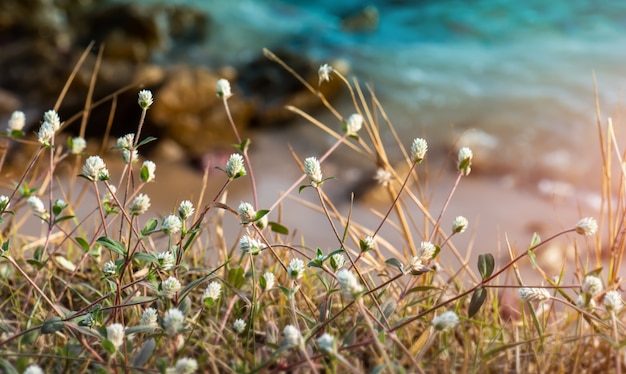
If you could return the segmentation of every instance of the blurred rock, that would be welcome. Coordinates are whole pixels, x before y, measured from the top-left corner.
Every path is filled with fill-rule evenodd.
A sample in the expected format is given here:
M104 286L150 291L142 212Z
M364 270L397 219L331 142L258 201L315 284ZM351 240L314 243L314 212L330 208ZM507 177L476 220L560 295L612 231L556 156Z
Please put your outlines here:
M354 13L344 16L341 24L344 31L357 33L358 32L373 32L378 29L380 16L378 9L374 6L370 5L363 8Z

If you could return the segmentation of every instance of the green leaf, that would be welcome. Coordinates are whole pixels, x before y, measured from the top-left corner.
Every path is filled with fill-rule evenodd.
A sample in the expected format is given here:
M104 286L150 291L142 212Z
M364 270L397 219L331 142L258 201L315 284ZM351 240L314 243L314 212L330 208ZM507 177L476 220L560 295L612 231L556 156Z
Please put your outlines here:
M472 318L480 309L485 301L487 296L487 291L482 287L478 287L472 296L469 307L468 314L468 318Z
M478 270L481 275L483 280L487 279L493 272L495 265L495 261L493 255L488 253L479 255L478 260Z
M303 190L308 187L312 187L308 185L303 185L299 187L299 191L297 192L301 193L302 191Z
M532 269L536 269L537 267L536 258L536 254L531 249L527 249L527 254L531 262L532 268Z
M533 236L530 244L530 248L533 248L540 244L541 242L540 236L535 232L534 231Z
M55 316L44 322L41 328L41 333L44 334L48 334L56 332L61 330L64 326L64 321L62 321L60 317L56 316Z
M244 269L241 267L237 267L229 270L228 275L228 283L229 283L235 288L240 289L243 284L245 280L244 273Z
M76 216L70 215L66 216L65 216L55 219L53 223L55 225L66 220L72 219Z
M119 255L126 257L126 249L124 245L120 242L106 237L99 237L96 242L100 244L104 247L118 254Z
M9 374L19 374L18 370L8 361L2 358L0 358L0 368L2 373Z
M271 230L271 231L275 232L279 234L287 235L290 233L289 232L288 228L278 223L274 222L269 222L268 224Z
M281 285L276 286L281 290L286 297L291 297L291 290L288 288Z
M158 223L157 219L153 218L147 221L143 229L141 230L141 234L142 236L146 236L153 232L156 228L158 224Z
M27 262L31 265L35 266L38 270L41 270L43 268L44 264L42 262L32 259L27 260Z
M75 240L85 252L88 252L90 248L89 245L89 244L84 238L80 237L75 237Z
M147 137L137 144L137 148L146 144L153 141L157 140L157 138L149 136Z
M158 259L152 254L147 253L143 252L136 252L133 256L134 259L141 261L152 263L158 263Z
M400 270L401 271L403 271L404 267L404 266L398 259L394 258L391 258L387 260L386 259L385 263L390 266L394 267Z
M154 338L150 338L143 343L141 347L138 351L133 360L132 365L135 367L143 367L152 355L156 346L156 342Z
M264 209L266 210L261 210L257 211L257 212L254 218L253 217L253 222L255 222L259 220L269 213L271 211Z
M248 138L244 140L243 140L241 144L233 144L233 147L237 150L241 151L242 153L246 152L250 144L250 139Z
M103 348L108 352L111 354L113 354L116 352L116 348L115 347L111 341L107 339L103 339L101 343Z
M2 251L3 252L7 252L9 249L9 241L8 239L4 242L3 242L1 247Z

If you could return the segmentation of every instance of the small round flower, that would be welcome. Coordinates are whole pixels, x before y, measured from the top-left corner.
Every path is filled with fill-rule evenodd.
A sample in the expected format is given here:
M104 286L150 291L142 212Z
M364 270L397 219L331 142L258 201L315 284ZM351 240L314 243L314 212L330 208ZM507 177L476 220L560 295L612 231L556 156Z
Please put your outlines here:
M103 272L105 276L112 276L116 274L117 270L116 264L111 261L109 261L105 263L103 267Z
M392 174L388 171L382 168L378 168L374 177L374 180L383 187L387 187L389 184L393 179L393 178Z
M149 307L150 308L146 308L143 312L140 320L140 324L146 326L155 326L157 325L158 317L157 311L153 308Z
M71 139L70 144L70 150L71 154L78 155L82 153L85 149L87 145L85 139L81 137L75 137Z
M520 298L523 302L528 302L535 301L542 302L550 299L550 294L545 288L539 287L523 287L518 289L518 294Z
M271 272L267 272L263 274L263 278L265 283L263 288L267 291L273 288L275 284L275 275Z
M156 255L158 261L159 267L161 270L168 271L172 269L174 267L175 263L175 259L171 251L163 251L165 252L161 252Z
M363 291L363 287L358 281L352 271L345 269L340 269L337 273L337 280L340 286L342 293L347 296L353 298Z
M139 159L138 151L135 149L132 150L124 149L121 152L122 158L124 162L124 163L128 164L132 162L133 163L137 162Z
M169 374L191 374L197 372L198 366L196 359L184 357L177 360L175 366L172 368L167 368L166 373Z
M125 330L123 325L118 323L113 323L106 327L107 336L107 340L111 342L117 350L124 342Z
M21 111L14 111L11 116L8 122L8 126L7 131L10 133L15 131L16 132L22 132L25 125L25 114Z
M144 89L139 92L138 97L138 103L141 108L141 109L146 110L153 104L153 96L151 91L149 90Z
M51 146L54 138L55 133L54 130L53 126L48 122L43 122L37 134L37 138L39 143L44 146Z
M361 252L367 252L375 249L375 239L371 236L367 236L360 242L360 246Z
M240 239L239 246L243 252L247 252L253 255L259 254L261 250L267 247L263 242L254 239L247 235L245 235Z
M138 194L135 198L131 203L129 209L129 213L132 215L140 215L145 213L151 205L149 196L142 194Z
M335 338L331 335L327 333L325 333L315 340L316 341L321 351L331 354L336 353L336 349Z
M134 148L134 141L135 135L132 133L130 133L118 138L116 147L120 149L130 150Z
M322 85L320 84L326 81L330 81L330 74L332 73L333 69L330 65L326 64L324 64L320 66L318 70L319 81L318 85Z
M582 294L579 294L575 302L575 305L579 308L585 310L592 310L596 307L596 303L594 299L588 295L586 296Z
M143 162L140 172L140 177L142 181L146 183L153 182L155 179L155 173L156 165L153 161L147 160Z
M245 320L241 319L236 319L233 324L233 329L236 333L237 334L241 334L245 331L246 325L246 324Z
M52 127L54 132L58 131L61 125L60 117L59 117L58 113L54 110L49 110L44 113L43 117L43 121L45 124L45 122L49 123Z
M284 338L281 346L293 347L298 346L303 342L303 338L300 332L297 328L292 325L286 325L283 331Z
M473 156L471 149L467 147L464 147L459 150L458 157L458 161L457 168L462 174L466 176L470 174L471 170L471 164Z
M613 290L607 292L604 297L604 301L603 302L606 310L610 313L618 313L624 307L624 302L621 295L618 291Z
M424 158L427 151L428 147L426 140L421 138L415 138L412 143L410 156L413 163L421 163Z
M46 210L43 202L39 197L35 196L30 196L27 200L27 204L31 207L32 211L40 215L44 215L46 212Z
M444 331L449 330L455 327L459 322L459 318L457 314L453 311L446 311L432 320L432 325L436 331Z
M24 374L44 374L44 372L39 365L29 365L23 373Z
M203 294L202 298L203 300L209 298L215 301L220 297L222 289L222 285L218 282L214 281L208 285Z
M216 86L217 95L219 98L226 99L230 98L232 96L231 87L229 81L225 79L219 79Z
M363 122L363 118L360 114L356 113L350 116L346 122L345 127L346 134L349 136L357 136L358 131L362 128Z
M182 226L182 222L180 218L176 215L171 214L173 215L169 215L162 220L162 230L167 234L172 235L177 233L181 231Z
M177 292L180 291L181 287L182 287L180 282L174 277L170 277L161 282L161 289L163 294L166 298L171 299L175 297Z
M188 200L184 200L179 204L178 211L179 217L183 220L185 220L192 216L195 210L192 203Z
M248 225L252 223L256 216L256 212L251 204L246 202L241 202L238 208L238 215L241 222L244 226Z
M7 196L3 195L1 195L0 198L0 212L2 212L8 209L10 204L9 198Z
M321 167L319 161L314 157L309 157L304 160L304 166L305 172L310 182L311 186L316 187L320 185L323 179L323 174L322 176Z
M603 286L602 281L598 277L591 275L587 275L585 278L581 288L583 292L591 296L595 296L602 292Z
M462 233L466 230L469 223L467 219L465 217L461 216L457 216L454 220L452 224L452 232L455 233Z
M183 331L185 318L183 314L179 309L175 308L171 308L166 311L162 321L163 325L163 329L167 332L167 334L171 336Z
M411 259L407 269L406 268L405 273L410 273L413 275L419 275L432 270L431 267L427 266L423 260L420 256L415 256L411 258Z
M339 253L332 255L330 258L330 263L333 270L335 271L342 268L344 266L345 262L345 257L343 253Z
M287 266L287 271L290 278L295 279L300 279L303 275L305 270L305 266L304 262L300 259L294 258L296 259L292 259L288 267Z
M246 175L246 171L243 158L240 154L234 153L236 154L232 154L226 164L226 168L225 170L227 175L229 179L235 179L240 177Z
M89 156L85 161L85 163L82 169L83 176L92 181L102 180L101 178L105 176L108 177L109 173L106 167L106 165L102 158L98 156Z
M420 247L417 251L417 255L421 260L421 261L425 263L431 259L432 259L434 254L436 250L436 247L430 242L425 241L421 242Z
M591 217L587 217L580 220L575 227L576 233L583 235L589 236L594 235L597 231L598 227L597 223L595 219Z

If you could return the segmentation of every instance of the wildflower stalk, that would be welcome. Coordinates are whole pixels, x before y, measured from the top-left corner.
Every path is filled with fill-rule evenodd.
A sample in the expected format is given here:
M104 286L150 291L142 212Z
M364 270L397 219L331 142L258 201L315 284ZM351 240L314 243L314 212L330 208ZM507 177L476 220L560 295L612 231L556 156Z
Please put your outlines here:
M445 201L443 206L439 213L439 216L438 216L428 241L433 241L434 237L438 231L440 226L443 215L447 209L453 195L460 182L461 178L463 177L463 173L460 172L457 177L453 186Z

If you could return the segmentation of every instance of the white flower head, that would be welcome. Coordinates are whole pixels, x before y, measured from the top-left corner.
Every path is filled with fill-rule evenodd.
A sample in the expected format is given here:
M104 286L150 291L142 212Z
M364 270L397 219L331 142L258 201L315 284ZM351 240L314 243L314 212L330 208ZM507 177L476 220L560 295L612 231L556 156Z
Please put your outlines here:
M273 288L275 284L275 275L271 272L267 272L263 274L263 278L265 283L264 286L264 290L269 290Z
M340 269L337 273L337 280L340 286L342 293L350 298L354 298L363 291L363 287L358 281L352 271L345 269Z
M595 219L591 217L588 217L581 219L577 224L575 228L576 233L583 235L589 236L593 235L597 232L598 228L598 227L597 223Z
M103 272L105 276L112 276L116 274L117 272L117 267L113 261L108 261L104 264L103 268Z
M295 279L299 279L303 276L305 269L305 265L304 263L301 259L295 258L293 259L292 259L288 267L287 266L287 271L290 278Z
M39 197L35 196L30 196L27 200L27 204L31 207L32 211L40 215L45 215L46 213L46 209L43 202Z
M203 300L209 298L215 301L220 297L222 289L222 285L218 282L214 281L208 285L203 294L202 298Z
M467 219L465 217L461 216L457 216L454 220L452 224L452 232L455 233L462 233L466 230L469 223Z
M129 213L132 215L140 215L145 213L151 205L149 196L145 194L138 194L135 198L131 203L129 209Z
M412 257L409 263L408 267L405 271L405 273L410 273L413 275L419 275L432 270L432 268L428 266L422 258L423 257L417 256L413 256L415 257Z
M161 282L161 289L163 294L166 298L171 299L175 297L178 291L182 288L181 284L176 277L170 277Z
M530 302L535 301L542 302L550 299L551 295L545 288L539 287L522 287L518 289L518 294L520 298L523 302Z
M288 325L284 327L283 333L284 337L281 346L292 347L300 346L303 342L303 338L300 332L297 328L292 325Z
M172 214L162 219L162 229L166 234L173 235L181 231L182 226L182 222L179 216Z
M357 136L358 131L362 128L363 122L363 118L360 114L356 113L350 116L346 122L345 127L346 134L349 136Z
M111 342L117 350L123 344L125 335L125 329L123 325L118 323L112 323L106 327L107 336L107 340Z
M320 66L318 70L319 82L318 84L320 85L324 82L330 81L330 75L333 71L333 69L329 64L324 64Z
M326 353L332 354L336 353L336 345L335 338L331 335L327 333L325 333L318 338L317 338L316 342L317 342L320 349L322 351Z
M52 145L55 133L53 126L48 122L43 122L37 134L37 138L39 143L44 146L50 146Z
M240 154L234 153L230 157L226 164L226 168L225 170L227 175L229 179L235 179L240 177L246 175L246 170L244 164L244 159Z
M130 150L126 149L122 149L121 153L124 163L128 164L132 162L133 163L137 162L139 159L138 151L136 149Z
M387 187L389 184L393 179L393 178L392 174L388 171L382 168L378 168L374 177L374 180L383 187Z
M10 204L9 197L8 197L4 195L0 195L0 212L2 212L8 209Z
M316 187L320 185L323 181L323 177L320 164L318 160L314 157L309 157L304 160L304 166L305 172L310 182L311 186Z
M596 303L594 299L588 295L585 296L584 294L579 294L575 302L575 305L579 308L585 310L591 310L595 309L596 305Z
M370 236L366 236L362 241L360 245L361 252L367 252L375 249L375 241L374 237Z
M612 313L618 313L624 307L624 302L619 292L614 290L610 290L604 295L604 299L603 303L607 312Z
M583 293L587 294L591 296L595 296L602 292L603 286L601 279L595 276L591 275L587 275L585 278L581 288Z
M146 183L153 182L155 179L155 175L156 165L153 161L147 160L143 162L140 173L141 180Z
M247 235L243 235L239 242L239 247L243 252L247 252L253 255L259 254L262 250L266 248L266 245L262 242L258 240L254 239Z
M416 163L421 163L425 156L428 149L428 146L426 140L422 138L415 138L412 143L410 156L411 158L411 162Z
M23 373L24 374L44 374L44 372L39 365L31 365L27 367Z
M179 309L175 308L171 308L166 311L162 322L163 324L163 328L167 333L167 334L171 336L176 334L180 332L184 329L184 325L185 319L184 314Z
M82 153L86 148L87 144L85 139L81 137L75 137L71 139L70 146L70 150L71 154L78 155Z
M432 325L436 331L444 331L449 330L455 327L459 322L459 318L457 314L453 311L446 311L432 320Z
M61 125L61 123L60 118L58 114L55 110L49 110L44 113L43 118L43 122L49 122L52 127L54 132L58 131Z
M466 176L470 174L471 170L471 166L473 155L473 153L470 148L464 147L459 150L458 157L458 161L457 168L461 173L461 174Z
M153 308L149 307L144 310L141 317L140 324L146 326L155 326L157 325L158 317L157 311Z
M167 368L166 371L167 374L190 374L195 373L198 369L198 365L196 359L184 357L177 360L175 366L172 368Z
M251 204L246 202L241 202L238 208L238 215L241 222L244 226L246 226L252 223L256 216L256 212Z
M230 98L232 95L231 87L229 81L225 79L219 79L216 86L217 95L219 98L226 99Z
M83 168L82 167L83 176L92 181L103 180L109 180L109 172L103 159L99 156L89 156L85 161Z
M434 254L435 254L436 248L432 243L427 241L423 241L417 251L417 255L421 260L421 261L425 263L433 258Z
M153 104L153 96L151 91L149 90L144 89L139 92L138 97L138 103L141 108L141 109L146 110Z
M179 204L178 211L179 217L183 220L185 220L189 218L194 214L195 208L194 208L192 203L188 200L184 200Z
M163 251L165 252L161 252L156 255L158 261L159 267L161 270L168 271L172 269L175 265L175 259L173 253L170 251Z
M246 324L245 320L241 319L236 319L233 324L233 329L236 333L237 334L241 334L245 331L246 325Z
M336 270L340 269L344 266L345 262L345 257L343 253L339 253L332 255L330 258L330 262L332 269L336 271Z
M19 132L23 131L23 129L25 125L25 116L24 112L20 111L14 111L11 116L8 122L8 126L7 131L10 133L14 131Z
M134 148L134 142L135 134L131 133L130 133L118 138L117 143L117 148L123 149L126 150L130 150Z

